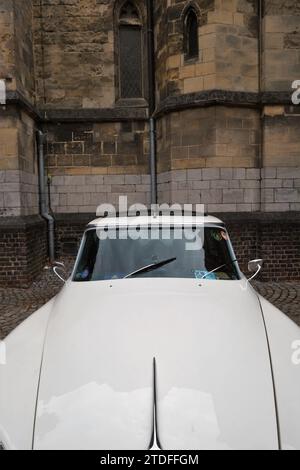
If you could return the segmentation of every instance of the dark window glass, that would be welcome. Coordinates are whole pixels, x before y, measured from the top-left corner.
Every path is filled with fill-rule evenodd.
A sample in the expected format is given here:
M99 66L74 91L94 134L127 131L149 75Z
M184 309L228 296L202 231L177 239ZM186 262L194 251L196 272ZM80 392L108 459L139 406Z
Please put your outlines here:
M133 26L121 25L119 30L120 40L120 90L121 98L140 98L143 96L142 83L142 55L141 32L141 28L137 26Z
M170 234L167 238L160 228L157 236L151 238L151 231L147 227L140 230L145 235L138 239L125 238L121 232L112 229L111 235L107 232L99 230L90 230L86 232L83 248L78 260L73 281L82 282L121 279L143 267L166 260L174 260L161 267L137 275L139 277L180 278L203 279L214 281L223 280L237 280L239 276L230 250L227 232L221 228L205 228L204 233L200 235L201 242L195 250L190 251L186 249L186 243L192 241L191 232L187 233L179 227L176 234L175 229L170 229ZM100 234L105 232L105 237Z
M197 58L199 54L198 37L198 21L196 13L192 10L188 13L186 21L186 54L187 58Z

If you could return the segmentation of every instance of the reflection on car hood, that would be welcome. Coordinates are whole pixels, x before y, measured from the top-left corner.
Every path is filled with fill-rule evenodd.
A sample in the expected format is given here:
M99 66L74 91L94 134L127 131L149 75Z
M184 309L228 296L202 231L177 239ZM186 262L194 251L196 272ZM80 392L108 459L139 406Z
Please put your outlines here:
M162 449L267 449L278 448L278 443L272 379L265 331L257 295L242 281L203 281L156 279L131 279L110 282L68 283L56 300L50 320L45 346L39 393L34 442L36 449L148 449L153 431L153 357L156 361L157 430Z

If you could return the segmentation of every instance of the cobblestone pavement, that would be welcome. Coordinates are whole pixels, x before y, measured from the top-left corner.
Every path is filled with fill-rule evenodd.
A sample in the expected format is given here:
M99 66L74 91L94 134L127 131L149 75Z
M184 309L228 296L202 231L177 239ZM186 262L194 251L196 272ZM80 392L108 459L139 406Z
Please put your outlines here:
M50 270L45 270L40 279L34 282L30 289L4 288L0 288L0 339L3 339L7 335L23 321L47 302L58 293L61 288L62 284Z
M45 269L40 279L34 282L30 289L6 289L0 288L0 339L4 338L19 324L59 292L61 288L62 284L50 270ZM261 295L265 297L272 303L286 314L300 326L300 283L268 283L256 282L255 287ZM67 263L68 271L71 271L71 262Z

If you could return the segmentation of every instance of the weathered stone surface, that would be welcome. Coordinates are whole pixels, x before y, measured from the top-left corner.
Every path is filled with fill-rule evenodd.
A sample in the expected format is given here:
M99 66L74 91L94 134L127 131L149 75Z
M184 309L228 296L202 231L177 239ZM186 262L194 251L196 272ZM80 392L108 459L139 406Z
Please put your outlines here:
M266 168L262 170L255 168L217 168L197 169L180 172L180 178L178 178L178 172L170 171L160 174L158 185L160 202L177 203L175 202L197 204L201 203L205 204L205 209L209 212L278 212L298 210L297 208L300 203L300 166L292 168Z
M59 2L22 2L13 2L8 1L3 4L3 24L10 28L3 34L16 31L16 36L11 39L19 44L11 58L11 63L18 62L14 79L20 90L25 89L29 98L36 85L38 103L56 108L61 107L70 108L65 117L82 108L114 106L116 98L115 37L113 33L114 15L112 2L77 1ZM252 27L257 19L257 3L251 0L228 1L198 1L193 4L199 17L199 58L191 62L185 60L183 42L183 21L187 6L185 1L155 2L156 41L157 45L157 79L158 97L166 98L188 92L191 99L184 104L191 108L194 104L190 92L203 90L207 85L249 94L240 96L239 104L245 99L251 102L249 91L257 91L258 81L257 30ZM158 171L206 168L228 168L227 177L230 182L228 189L238 190L228 176L233 167L251 169L257 166L260 156L260 113L253 109L234 109L212 107L178 112L162 117L158 123ZM50 174L57 176L61 175L100 174L144 175L148 168L149 139L145 124L129 120L123 123L47 125L47 160ZM285 14L288 9L297 14L292 3L287 7L277 2L267 2L265 12L266 48L273 44L265 66L272 72L264 75L281 89L285 86L275 64L284 64L285 73L297 70L298 42L297 17ZM297 166L299 162L297 120L296 115L293 121L289 120L289 131L275 121L266 121L266 164ZM17 132L17 150L12 149L15 139L7 139L3 145L0 166L11 170L19 168L26 172L34 172L33 158L34 148L32 124L22 117L21 127L14 122L10 132ZM255 183L254 173L247 178L252 182L244 183L244 189L251 189ZM9 54L15 49L3 40L7 52L6 63L10 63ZM31 80L33 76L33 48L35 56L35 84ZM292 183L285 182L285 190ZM285 47L289 53L281 54ZM252 103L258 104L257 96ZM28 33L24 40L25 29Z
M69 174L73 173L77 169L83 173L97 172L108 173L117 173L122 172L126 174L130 173L143 174L145 173L148 161L148 148L149 134L143 122L143 127L137 121L129 122L130 126L125 126L118 123L76 124L71 125L66 123L59 126L55 125L44 126L48 136L47 155L48 170L50 175Z
M292 33L286 34L284 37L284 47L287 49L300 49L300 31L295 31Z
M266 166L296 167L300 166L300 139L299 130L300 118L296 116L277 116L272 118L267 117L265 120L265 152L264 161Z
M149 204L150 200L150 189L149 180L147 175L130 175L120 174L118 175L77 175L55 176L52 179L51 192L51 201L53 210L58 214L69 212L78 213L85 212L95 214L99 204L108 202L118 204L118 198L120 195L127 196L129 205L138 202ZM175 178L179 175L175 175Z
M294 15L292 14L300 15L300 5L298 0L265 0L265 13L267 13L271 15Z
M160 171L178 168L202 168L247 167L252 168L257 166L260 149L260 116L256 110L237 108L228 108L220 106L216 107L191 109L175 113L170 116L162 117L158 122L159 143L158 148L158 166Z
M292 82L297 79L300 73L300 64L298 58L298 54L300 47L300 9L299 2L293 1L288 1L270 0L266 2L264 23L265 29L265 40L264 63L265 70L264 75L264 86L267 91L284 91L291 90Z

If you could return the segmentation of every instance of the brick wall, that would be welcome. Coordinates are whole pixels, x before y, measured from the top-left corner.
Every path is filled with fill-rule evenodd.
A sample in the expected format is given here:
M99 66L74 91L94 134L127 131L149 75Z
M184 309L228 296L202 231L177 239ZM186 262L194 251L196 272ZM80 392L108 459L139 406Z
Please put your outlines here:
M268 214L263 217L259 214L253 214L247 217L242 213L231 214L221 213L214 214L225 221L241 270L248 276L248 261L259 258L264 258L264 269L259 279L267 281L279 281L300 280L300 224L299 217L279 216L275 214ZM70 258L74 260L77 253L80 241L86 224L92 220L94 214L80 214L76 215L64 214L59 214L56 221L57 255L62 258Z
M260 280L277 282L284 281L300 280L300 226L299 217L285 219L284 216L279 219L266 216L264 221L261 217L254 218L250 221L243 216L239 222L229 221L227 225L230 234L234 249L242 271L247 274L247 270L248 260L260 258L264 259L264 265L262 273L260 275ZM231 219L232 215L227 218ZM226 214L224 218L226 221Z
M0 219L0 285L12 287L29 287L32 282L41 271L47 262L46 231L46 225L38 216L34 217L17 218L13 217Z
M283 222L274 224L266 223L261 223L260 246L260 251L265 260L265 263L263 276L265 280L284 281L300 280L300 224L298 220L292 220L288 223Z
M249 220L242 220L238 222L228 222L227 226L233 246L237 260L238 260L240 268L244 274L248 274L248 262L251 260L257 259L262 255L259 250L259 244L260 236L259 223L255 220L249 224ZM220 215L221 220L224 215Z
M95 213L89 214L57 214L56 217L55 231L56 235L56 253L58 258L70 258L75 259L86 225L95 217Z

